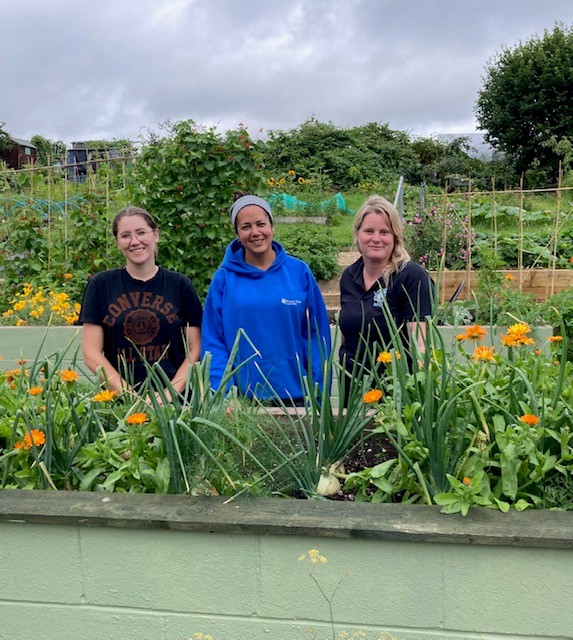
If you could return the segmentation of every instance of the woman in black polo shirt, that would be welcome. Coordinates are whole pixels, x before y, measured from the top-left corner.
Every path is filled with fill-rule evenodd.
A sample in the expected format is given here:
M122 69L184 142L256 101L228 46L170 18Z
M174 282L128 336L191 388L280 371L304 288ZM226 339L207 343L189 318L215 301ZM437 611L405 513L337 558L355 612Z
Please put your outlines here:
M423 348L424 319L432 313L433 284L428 273L418 263L412 262L404 246L402 221L396 208L383 197L375 195L368 198L355 215L354 227L355 241L361 257L343 271L340 284L341 300L340 325L342 344L340 350L341 361L345 363L348 371L352 371L356 359L358 367L367 366L372 361L365 352L366 346L376 355L375 351L391 346L391 329L388 325L383 307L383 300L387 302L387 308L400 331L407 349L412 335L417 336L419 346Z

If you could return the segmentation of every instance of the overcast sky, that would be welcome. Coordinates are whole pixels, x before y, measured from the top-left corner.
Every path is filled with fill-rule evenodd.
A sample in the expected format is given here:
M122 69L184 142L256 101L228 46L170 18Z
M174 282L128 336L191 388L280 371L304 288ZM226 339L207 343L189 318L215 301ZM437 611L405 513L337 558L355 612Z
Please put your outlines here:
M415 135L475 131L474 106L487 61L505 46L512 47L560 21L569 27L573 22L573 0L89 0L0 0L0 119L11 136L29 139L34 133L69 143L74 140L127 138L137 140L167 120L193 119L198 123L227 130L244 123L255 137L271 129L291 129L311 117L345 127L376 121Z

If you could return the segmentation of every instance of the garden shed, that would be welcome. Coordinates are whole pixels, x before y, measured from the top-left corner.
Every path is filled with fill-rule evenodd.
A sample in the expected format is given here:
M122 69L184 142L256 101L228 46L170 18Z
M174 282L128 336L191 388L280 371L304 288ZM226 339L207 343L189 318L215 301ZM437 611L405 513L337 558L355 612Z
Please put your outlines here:
M9 168L20 170L26 165L36 163L37 151L37 147L28 141L21 139L11 137L12 144L9 148L0 150L0 160L6 163Z

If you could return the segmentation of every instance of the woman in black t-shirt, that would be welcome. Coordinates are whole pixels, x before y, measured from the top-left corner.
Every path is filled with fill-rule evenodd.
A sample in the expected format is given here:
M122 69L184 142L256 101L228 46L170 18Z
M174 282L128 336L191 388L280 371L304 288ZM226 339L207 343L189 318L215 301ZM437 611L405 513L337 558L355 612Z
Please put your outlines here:
M158 362L169 378L174 389L179 392L184 390L189 366L200 359L200 329L202 318L201 304L190 280L182 274L159 267L156 263L156 255L159 230L152 216L144 209L130 206L120 212L113 221L112 228L119 249L127 260L124 267L95 274L86 285L79 321L83 326L83 351L85 363L94 373L98 373L109 389L121 392L139 385L146 377L145 361L150 364Z
M392 204L381 196L374 195L367 199L355 215L354 227L355 241L361 257L343 271L340 284L341 301L340 324L342 344L340 350L341 361L345 362L347 370L351 371L356 359L358 367L367 366L371 361L365 350L390 346L391 330L385 317L384 300L387 304L386 311L390 313L403 338L409 340L416 335L419 347L423 350L424 319L432 313L433 285L428 273L417 263L412 262L404 246L403 235L403 225L398 212Z

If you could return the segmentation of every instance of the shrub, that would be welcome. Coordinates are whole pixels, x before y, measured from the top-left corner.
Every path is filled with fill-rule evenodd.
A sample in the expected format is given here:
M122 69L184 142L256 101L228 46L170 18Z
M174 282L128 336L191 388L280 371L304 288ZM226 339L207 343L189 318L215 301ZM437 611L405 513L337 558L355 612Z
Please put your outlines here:
M168 134L164 137L152 136L143 148L134 169L134 196L137 204L149 210L155 217L161 230L161 240L159 244L159 262L164 266L184 273L192 279L199 296L204 294L215 270L221 262L226 245L232 236L228 213L234 191L241 190L257 192L263 183L260 168L261 154L244 129L229 131L222 137L213 128L204 129L189 120L165 126Z
M302 260L308 264L316 279L323 280L331 279L337 276L340 270L337 259L337 247L330 229L313 224L283 224L277 231L277 240L282 243L287 251L292 255Z

